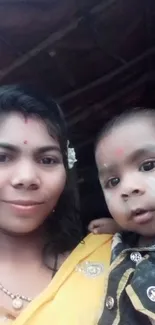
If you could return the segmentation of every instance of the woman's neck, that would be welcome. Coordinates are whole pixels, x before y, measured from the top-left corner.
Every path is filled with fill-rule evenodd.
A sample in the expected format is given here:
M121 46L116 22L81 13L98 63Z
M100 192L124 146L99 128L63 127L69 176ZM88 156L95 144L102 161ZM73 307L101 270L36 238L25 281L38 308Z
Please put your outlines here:
M47 287L51 280L53 272L45 265L43 257L43 250L44 244L42 239L44 238L43 233L37 232L29 235L21 236L17 236L10 234L3 233L0 229L0 281L4 287L12 293L17 293L25 295L25 296L34 298L38 295ZM0 295L0 305L2 298ZM9 299L8 303L11 301Z
M22 235L22 236L12 234L4 232L5 231L0 230L0 264L4 263L6 266L6 264L11 267L15 266L17 268L19 264L23 266L24 269L24 267L32 262L36 261L36 263L42 263L43 238L43 235L41 231L40 231L26 235Z

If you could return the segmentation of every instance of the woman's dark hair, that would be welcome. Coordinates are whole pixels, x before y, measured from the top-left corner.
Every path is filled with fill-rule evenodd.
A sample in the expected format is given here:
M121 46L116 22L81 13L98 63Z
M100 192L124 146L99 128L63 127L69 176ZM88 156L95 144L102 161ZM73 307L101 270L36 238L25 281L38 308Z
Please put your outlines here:
M137 107L133 108L129 109L131 110L124 111L118 115L109 120L102 128L97 136L95 143L95 151L101 139L103 138L112 131L112 129L120 125L126 121L131 119L139 117L139 118L143 117L148 118L154 123L155 119L155 110L151 108Z
M71 176L71 172L68 168L67 153L67 133L66 126L63 114L60 108L54 100L50 98L46 98L33 90L19 85L0 86L0 115L7 114L14 112L22 113L25 117L32 116L37 116L44 121L48 129L49 134L56 137L59 142L63 158L64 165L66 170L67 179L65 188L60 198L54 213L48 216L45 222L45 228L47 231L47 238L46 249L52 250L56 254L62 253L68 250L72 250L82 239L83 235L82 223L81 222L79 210L76 201L76 184L74 184Z

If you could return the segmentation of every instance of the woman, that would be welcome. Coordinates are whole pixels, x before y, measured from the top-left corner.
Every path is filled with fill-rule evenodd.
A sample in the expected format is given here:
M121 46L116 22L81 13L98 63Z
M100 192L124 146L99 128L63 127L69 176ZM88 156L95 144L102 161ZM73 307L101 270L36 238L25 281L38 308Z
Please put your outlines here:
M97 324L102 312L102 299L105 274L109 264L110 256L111 236L107 235L95 236L91 234L83 240L82 228L79 217L74 204L73 191L70 185L70 168L72 162L68 145L66 130L63 115L56 103L42 98L38 98L28 91L18 86L6 86L0 88L0 218L0 323L19 325L79 325L93 325Z

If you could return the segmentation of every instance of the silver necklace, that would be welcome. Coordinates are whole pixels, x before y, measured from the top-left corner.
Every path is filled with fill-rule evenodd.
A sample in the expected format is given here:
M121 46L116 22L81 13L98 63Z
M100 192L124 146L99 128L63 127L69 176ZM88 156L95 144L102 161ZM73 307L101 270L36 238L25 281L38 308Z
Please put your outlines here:
M32 300L32 298L27 297L23 295L15 294L14 294L8 290L0 283L0 290L12 299L12 306L15 310L19 310L23 308L24 304L24 301L28 302L29 304ZM57 271L57 262L58 260L56 256L54 264L54 268L52 269L53 273L54 274L52 276L53 278Z
M0 283L0 290L12 299L12 306L15 310L19 310L23 308L24 302L25 301L30 303L32 300L32 299L23 295L15 294L12 293L8 290Z

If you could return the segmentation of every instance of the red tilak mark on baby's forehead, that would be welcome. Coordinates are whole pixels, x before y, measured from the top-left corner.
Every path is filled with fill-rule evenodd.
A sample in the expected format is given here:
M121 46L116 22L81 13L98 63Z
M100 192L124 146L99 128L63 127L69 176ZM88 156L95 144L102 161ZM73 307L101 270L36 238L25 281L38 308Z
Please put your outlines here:
M27 144L29 142L26 140L24 140L24 144Z
M123 155L124 151L122 148L118 148L116 151L116 154L119 156Z

